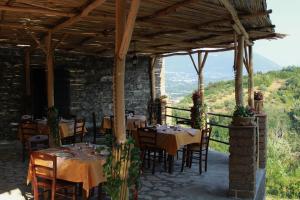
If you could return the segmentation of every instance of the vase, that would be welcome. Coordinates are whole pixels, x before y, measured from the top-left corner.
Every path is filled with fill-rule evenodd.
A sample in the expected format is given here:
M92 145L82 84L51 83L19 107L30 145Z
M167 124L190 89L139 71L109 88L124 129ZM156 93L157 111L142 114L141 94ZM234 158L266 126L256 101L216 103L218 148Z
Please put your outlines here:
M258 112L258 114L262 113L263 109L263 100L254 100L254 108L257 114Z
M255 117L242 117L234 116L232 121L232 125L241 126L251 126L255 125Z

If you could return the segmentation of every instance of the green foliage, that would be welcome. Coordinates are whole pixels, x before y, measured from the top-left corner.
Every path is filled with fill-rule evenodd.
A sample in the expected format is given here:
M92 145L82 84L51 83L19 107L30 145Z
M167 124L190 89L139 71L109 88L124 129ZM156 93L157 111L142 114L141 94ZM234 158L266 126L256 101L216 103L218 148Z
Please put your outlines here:
M139 181L140 175L140 167L141 163L140 156L140 149L134 146L134 141L132 138L128 138L124 144L118 144L114 142L112 147L109 149L110 153L106 160L103 170L106 177L107 181L104 186L104 190L108 193L112 200L119 200L122 188L126 184L129 189L129 195L130 199L133 199L134 191L139 186L140 180ZM124 178L123 173L124 171L128 171L128 175L127 178ZM116 156L117 154L121 157Z
M60 145L60 140L59 129L59 125L58 110L54 107L50 107L52 108L49 108L47 113L48 117L48 121L47 121L49 128L50 126L50 131L51 133L55 144L58 146Z
M250 117L254 116L254 113L253 109L249 108L251 107L245 106L247 107L241 106L236 106L234 113L233 111L233 116L238 117Z
M300 199L300 109L300 67L291 66L279 71L272 71L265 74L257 73L254 77L255 88L261 90L265 94L264 99L264 109L268 116L268 145L267 154L268 158L267 163L267 182L266 186L267 196L273 199ZM234 96L229 100L220 101L226 94L233 94L234 90L234 81L221 81L217 83L210 84L205 89L205 101L211 110L223 110L224 114L230 114L234 108ZM229 141L228 134L228 130L221 128L213 127L212 137L224 141ZM210 117L210 121L218 124L227 125L231 122L230 118L215 117ZM191 95L189 95L176 105L177 107L188 108L192 105ZM228 152L228 146L215 142L211 142L210 147L222 152ZM247 90L247 77L244 77L243 87ZM177 112L178 116L186 116L187 114L183 112ZM239 115L245 115L245 109L239 111ZM274 89L274 85L279 86Z

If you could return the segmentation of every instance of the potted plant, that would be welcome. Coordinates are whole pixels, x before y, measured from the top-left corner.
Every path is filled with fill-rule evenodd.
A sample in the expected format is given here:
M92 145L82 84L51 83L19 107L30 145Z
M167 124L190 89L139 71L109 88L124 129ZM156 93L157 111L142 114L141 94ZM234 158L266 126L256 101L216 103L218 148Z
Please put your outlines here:
M232 124L238 126L250 126L255 125L254 109L249 107L250 106L243 107L245 106L236 106L235 110L233 114L233 117Z
M254 92L254 106L255 110L257 113L261 113L263 109L263 98L264 100L262 92L258 91L256 92Z
M47 122L50 129L49 142L50 146L52 147L56 146L60 146L60 141L59 128L59 124L58 111L54 106L49 108L48 107L47 116L48 114L48 118Z

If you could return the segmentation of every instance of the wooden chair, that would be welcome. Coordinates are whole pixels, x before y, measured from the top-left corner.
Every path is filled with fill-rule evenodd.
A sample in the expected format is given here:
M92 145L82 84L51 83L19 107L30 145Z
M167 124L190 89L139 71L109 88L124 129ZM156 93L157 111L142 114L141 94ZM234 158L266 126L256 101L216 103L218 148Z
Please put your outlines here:
M73 183L57 179L57 160L56 156L44 153L38 152L32 152L30 161L31 163L31 170L33 177L32 184L34 192L34 199L37 200L39 199L39 188L43 188L43 192L50 191L51 196L50 199L55 200L57 196L61 196L65 199L71 199L76 200L76 187L75 183ZM69 196L69 189L72 192Z
M157 146L157 132L153 130L151 130L147 128L139 128L137 131L138 134L139 146L141 150L141 158L143 162L142 164L142 168L143 168L145 164L145 162L146 158L148 162L148 169L150 166L150 159L153 163L152 170L152 174L156 173L155 172L155 166L156 158L159 158L160 161L162 157L164 161L164 167L166 171L166 155L165 150Z
M28 144L29 154L30 154L34 151L40 150L43 149L49 148L49 136L47 135L37 135L30 137L28 140Z
M80 138L80 142L83 142L83 139L85 131L85 119L75 119L74 128L74 136L76 137L78 134Z
M28 139L33 136L39 134L38 129L37 123L29 119L27 120L23 120L20 124L21 137L22 149L22 160L24 163L25 159L25 156L26 152L28 149Z
M202 130L200 143L187 145L183 148L181 172L183 171L184 166L185 162L186 164L190 169L194 158L195 159L199 161L199 173L202 174L202 163L204 160L205 167L205 171L207 171L207 166L208 150L210 137L212 129L211 128L207 128L203 130Z

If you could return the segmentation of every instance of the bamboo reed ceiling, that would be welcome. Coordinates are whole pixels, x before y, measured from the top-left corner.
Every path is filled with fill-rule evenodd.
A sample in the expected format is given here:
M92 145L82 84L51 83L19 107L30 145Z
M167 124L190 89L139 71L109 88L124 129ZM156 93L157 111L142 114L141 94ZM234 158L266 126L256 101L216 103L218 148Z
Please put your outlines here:
M43 41L48 31L53 32L53 39L57 50L77 52L87 54L94 54L106 56L110 56L114 54L115 4L114 0L95 0L91 1L85 0L2 0L0 4L0 42L1 46L25 46L29 45L33 48L38 47L37 40ZM234 32L233 25L235 22L229 9L219 0L142 0L135 26L129 53L138 52L136 53L153 54L168 53L199 48L218 47L229 47L234 41ZM273 39L283 36L275 33L274 28L269 17L271 11L267 9L266 0L227 0L233 7L241 24L246 31L249 37L249 41L254 41L260 39ZM129 6L130 1L127 1Z

